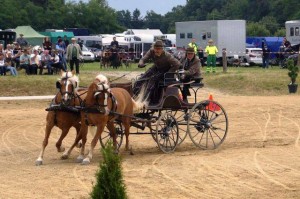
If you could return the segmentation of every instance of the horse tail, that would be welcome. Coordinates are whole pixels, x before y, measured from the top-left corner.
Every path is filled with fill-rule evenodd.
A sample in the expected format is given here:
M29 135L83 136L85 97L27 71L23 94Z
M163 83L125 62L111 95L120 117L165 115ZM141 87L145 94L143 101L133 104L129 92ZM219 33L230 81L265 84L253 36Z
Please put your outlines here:
M149 103L147 99L148 99L148 96L146 94L146 85L142 85L142 86L138 95L133 98L132 97L133 106L133 110L134 112L138 112L144 108L144 107L148 106Z

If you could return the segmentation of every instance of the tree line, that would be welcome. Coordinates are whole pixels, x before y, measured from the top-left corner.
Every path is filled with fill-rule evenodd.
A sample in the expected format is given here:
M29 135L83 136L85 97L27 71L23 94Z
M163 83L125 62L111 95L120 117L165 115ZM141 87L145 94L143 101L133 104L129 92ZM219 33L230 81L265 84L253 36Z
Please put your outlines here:
M140 10L136 8L132 13L128 10L115 10L108 6L107 0L91 0L86 3L81 1L77 3L72 1L58 0L0 0L1 4L0 11L0 29L14 28L20 25L30 25L35 29L42 32L46 29L81 28L88 28L93 34L108 34L121 32L127 29L142 29L146 28L155 29L159 29L164 33L175 33L175 22L182 21L223 20L221 19L243 19L247 21L247 36L284 36L285 32L284 25L285 21L300 19L300 0L187 0L186 5L173 7L169 12L164 15L158 14L152 10L148 11L145 16L142 16Z

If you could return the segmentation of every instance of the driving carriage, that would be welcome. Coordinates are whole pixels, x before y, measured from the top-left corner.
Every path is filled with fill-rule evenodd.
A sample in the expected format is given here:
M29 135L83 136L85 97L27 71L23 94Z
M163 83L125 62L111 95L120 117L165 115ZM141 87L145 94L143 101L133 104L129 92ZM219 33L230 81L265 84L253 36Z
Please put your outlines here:
M129 144L128 136L132 134L150 134L162 152L168 153L173 152L185 139L188 135L194 144L198 147L204 149L214 149L223 143L226 137L228 129L228 117L223 107L217 102L210 100L205 100L197 103L197 94L199 89L203 87L202 78L193 79L189 82L184 83L180 81L180 73L164 73L164 79L159 84L158 89L160 92L159 101L155 104L145 105L138 107L136 102L132 97L132 82L126 83L112 83L108 84L108 80L103 81L98 79L99 74L94 81L84 92L85 96L84 101L71 106L66 102L50 106L46 111L57 111L74 113L74 115L81 114L81 127L79 133L70 149L65 152L62 157L64 159L68 158L72 150L78 143L81 139L82 145L80 154L76 160L84 164L88 164L92 158L94 148L98 139L103 148L109 140L112 140L117 151L123 143L124 134L126 137L126 149L129 150ZM84 153L87 134L87 127L91 125L97 127L97 131L92 141L88 156L84 159ZM191 103L184 101L181 96L182 86L189 86L190 90L194 96ZM61 85L58 88L67 101L77 98L71 92L61 91L65 87ZM129 130L130 127L136 127L135 133ZM66 80L60 82L65 84Z

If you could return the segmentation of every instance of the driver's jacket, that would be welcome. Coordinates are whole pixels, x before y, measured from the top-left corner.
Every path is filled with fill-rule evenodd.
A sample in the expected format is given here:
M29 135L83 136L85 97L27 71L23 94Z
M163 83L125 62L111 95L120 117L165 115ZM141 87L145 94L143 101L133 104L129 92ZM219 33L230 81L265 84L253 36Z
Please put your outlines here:
M174 72L179 69L179 68L181 65L181 63L169 53L164 51L161 56L155 56L154 50L152 49L150 49L140 61L139 64L143 65L146 61L151 60L154 64L153 68L154 67L156 67L158 71L163 73L168 72Z

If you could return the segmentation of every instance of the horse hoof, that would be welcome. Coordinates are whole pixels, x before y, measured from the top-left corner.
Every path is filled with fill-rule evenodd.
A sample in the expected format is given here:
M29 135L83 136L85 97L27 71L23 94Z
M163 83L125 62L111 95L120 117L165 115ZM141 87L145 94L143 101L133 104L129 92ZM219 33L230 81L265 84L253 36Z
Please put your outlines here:
M80 141L76 146L77 148L81 148L82 147L82 143Z
M41 160L36 160L35 164L37 165L35 166L39 166L43 164L43 161Z
M81 155L77 157L76 160L77 163L82 163L83 161L83 156Z
M65 148L63 147L61 147L57 149L59 153L60 152L64 152L65 150Z
M61 159L66 160L64 159L68 159L68 154L63 154L61 157Z
M89 158L85 158L82 162L82 165L86 165L90 164L90 162Z

